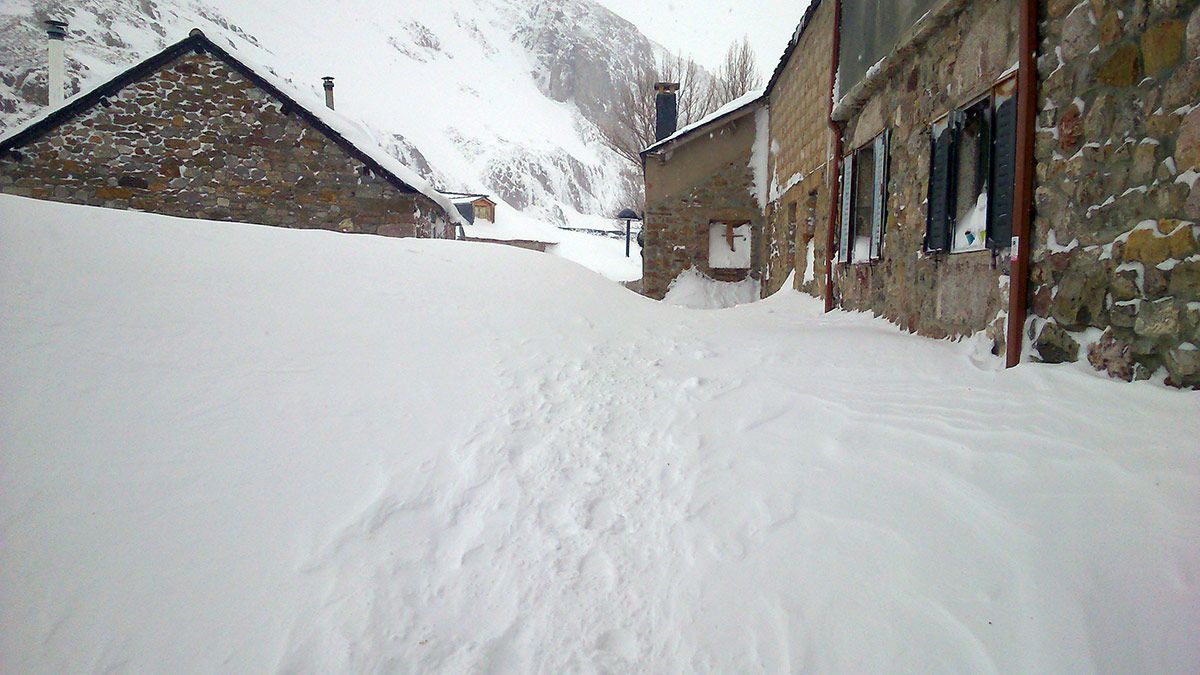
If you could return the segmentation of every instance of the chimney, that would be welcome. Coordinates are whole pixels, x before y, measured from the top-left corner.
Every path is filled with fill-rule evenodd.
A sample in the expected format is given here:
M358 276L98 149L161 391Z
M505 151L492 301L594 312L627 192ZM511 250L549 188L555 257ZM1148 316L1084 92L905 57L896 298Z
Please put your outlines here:
M676 133L678 122L678 112L677 95L680 85L676 83L659 82L655 85L656 97L656 130L655 137L656 143Z
M48 38L49 66L48 89L48 106L57 107L65 101L66 95L65 88L66 84L64 46L64 41L66 37L67 22L55 20L45 21Z
M334 95L334 77L330 76L322 77L325 96L326 106L331 110L335 110Z

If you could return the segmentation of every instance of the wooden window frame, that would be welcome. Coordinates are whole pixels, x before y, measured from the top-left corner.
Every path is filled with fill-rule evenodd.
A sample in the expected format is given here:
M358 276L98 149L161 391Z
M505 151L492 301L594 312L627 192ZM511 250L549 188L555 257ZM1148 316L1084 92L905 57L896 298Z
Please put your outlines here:
M1015 152L1015 122L1010 120L1012 139L1000 134L999 108L1002 103L1013 105L1005 111L1010 114L1016 108L1015 76L1009 75L999 80L984 94L970 99L967 103L936 118L930 123L930 162L925 235L923 250L926 254L954 255L990 251L995 255L1010 245L1012 205L1005 211L1000 208L1003 199L1011 202L1013 186L998 184L998 161L1006 160L1011 164L1016 158L1002 155ZM982 106L982 126L986 134L985 151L979 152L975 172L976 194L988 193L988 203L983 246L955 250L958 211L961 131L969 113ZM938 144L941 137L936 130L944 122L948 126L941 134L949 134L947 149L940 149ZM1006 221L1008 227L996 227ZM1002 213L1004 220L999 220L997 213Z
M845 265L867 265L875 263L883 259L890 175L890 129L885 129L870 141L848 153L842 160L842 197L838 249L838 263ZM863 259L857 259L854 255L854 241L860 236L855 225L858 200L858 180L860 173L860 161L868 149L872 152L872 188L868 255Z

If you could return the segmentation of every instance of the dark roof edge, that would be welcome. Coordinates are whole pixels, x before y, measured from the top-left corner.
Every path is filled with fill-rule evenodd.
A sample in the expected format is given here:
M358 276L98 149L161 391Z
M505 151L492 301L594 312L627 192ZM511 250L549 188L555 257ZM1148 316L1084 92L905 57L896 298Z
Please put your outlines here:
M711 119L679 135L657 142L638 153L644 158L649 154L663 150L667 147L688 141L701 132L726 123L736 117L740 118L746 115L752 107L765 103L768 95L765 93L717 117Z
M58 109L10 137L0 141L0 153L22 145L84 112L105 98L134 82L157 70L182 54L192 49L199 31L193 31L192 35L167 47L156 54L123 71L108 81L91 89L86 93L71 99Z
M466 193L450 191L438 190L441 194L449 198L456 199L471 198L484 199L491 202L489 195L485 193Z
M13 149L61 125L95 105L102 99L112 95L134 82L156 71L189 51L207 51L216 55L256 85L284 103L285 107L297 112L304 120L378 175L382 176L403 192L424 196L423 193L394 174L320 119L305 106L256 73L253 69L216 44L199 29L193 29L188 37L168 47L117 75L112 79L73 99L49 115L0 143L0 153Z
M815 15L823 0L813 0L811 1L778 63L765 89L765 94L770 95L798 46L800 39L804 34Z

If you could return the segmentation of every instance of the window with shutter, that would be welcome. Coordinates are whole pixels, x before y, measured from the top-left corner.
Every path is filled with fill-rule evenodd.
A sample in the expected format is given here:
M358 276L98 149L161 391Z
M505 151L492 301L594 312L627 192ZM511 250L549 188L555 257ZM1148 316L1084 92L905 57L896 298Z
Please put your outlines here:
M888 167L889 145L890 132L886 130L875 140L873 150L874 158L874 175L872 221L870 247L870 260L879 260L882 256L883 235L886 218L887 189L888 179L887 173Z
M854 195L854 158L852 154L843 159L843 165L841 185L842 194L841 215L841 221L839 235L839 250L838 259L839 263L846 263L850 261L852 207Z
M954 135L953 191L952 212L953 236L950 243L950 251L955 252L981 251L986 248L989 202L988 184L991 161L991 103L989 98L977 102L964 109L951 113L951 124Z
M988 238L991 246L997 249L1008 248L1011 243L1013 220L1015 177L1017 109L1015 91L1015 78L1000 85L996 91L994 121L994 133L989 204L989 221Z
M851 224L851 241L850 262L855 263L865 263L871 261L871 237L876 199L875 154L875 145L873 141L854 152L854 182L855 186Z
M927 216L927 228L925 246L927 251L944 251L949 248L953 211L954 185L954 173L955 126L951 120L951 115L933 124L931 143L931 161Z

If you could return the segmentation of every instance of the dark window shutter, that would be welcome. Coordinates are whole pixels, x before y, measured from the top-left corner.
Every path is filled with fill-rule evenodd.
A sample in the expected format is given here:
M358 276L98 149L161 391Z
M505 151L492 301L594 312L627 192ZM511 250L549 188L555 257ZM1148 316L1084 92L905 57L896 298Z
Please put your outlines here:
M888 177L887 173L889 161L888 161L890 130L886 130L874 141L874 180L872 224L870 254L871 260L879 260L882 256L883 233L886 219Z
M1011 243L1013 223L1016 149L1016 128L1017 114L1016 96L999 103L994 116L994 145L993 149L989 201L989 219L988 238L993 248L1008 248Z
M841 185L842 193L840 234L839 239L839 251L838 262L847 263L850 259L850 252L852 243L850 235L854 186L854 158L853 154L843 158L843 165Z
M931 161L925 249L929 251L943 251L949 248L951 230L954 210L955 183L955 149L958 130L957 115L952 113L943 131L939 134L935 131L931 146Z

